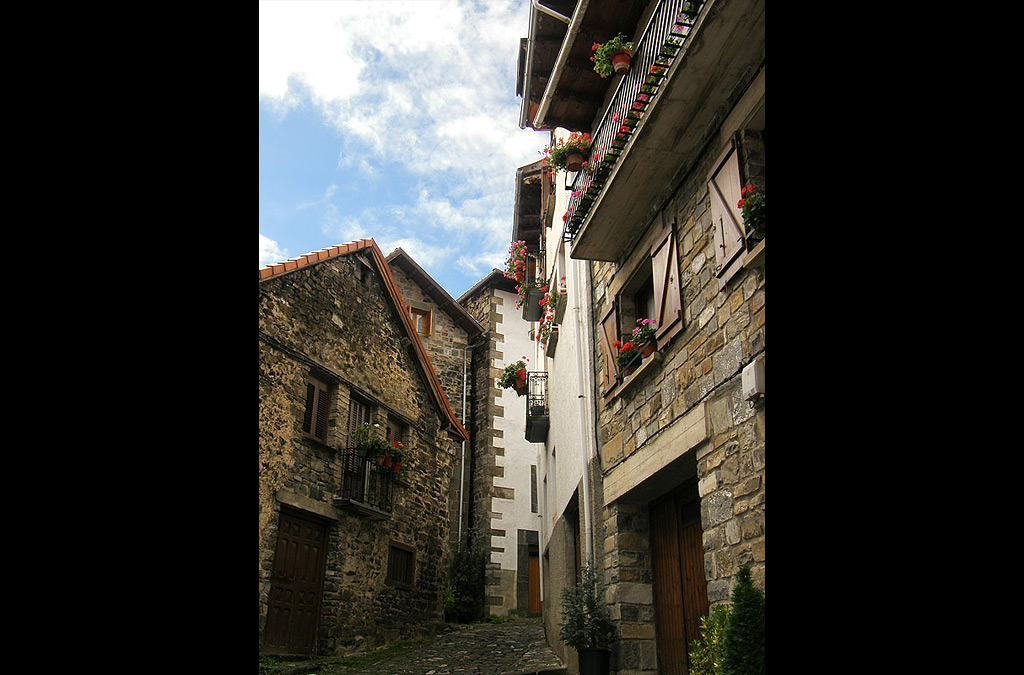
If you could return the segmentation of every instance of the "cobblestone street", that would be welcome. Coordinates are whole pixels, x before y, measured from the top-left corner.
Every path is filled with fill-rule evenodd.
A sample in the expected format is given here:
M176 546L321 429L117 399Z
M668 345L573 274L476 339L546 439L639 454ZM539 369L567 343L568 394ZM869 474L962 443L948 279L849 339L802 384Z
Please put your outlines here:
M274 672L280 675L316 674L321 675L564 675L565 669L546 643L541 619L522 619L505 624L487 624L457 625L452 632L442 634L426 644L370 666L354 667L329 659L314 663L295 663Z

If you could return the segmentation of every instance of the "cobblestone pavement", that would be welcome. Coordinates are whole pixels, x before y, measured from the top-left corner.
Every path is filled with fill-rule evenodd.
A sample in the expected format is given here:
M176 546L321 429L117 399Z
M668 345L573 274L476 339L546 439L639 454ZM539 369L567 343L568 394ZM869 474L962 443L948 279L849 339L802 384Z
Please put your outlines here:
M500 675L517 674L564 675L565 669L546 643L543 626L540 619L523 619L505 624L479 624L457 627L453 632L440 635L433 641L411 653L378 664L357 675Z

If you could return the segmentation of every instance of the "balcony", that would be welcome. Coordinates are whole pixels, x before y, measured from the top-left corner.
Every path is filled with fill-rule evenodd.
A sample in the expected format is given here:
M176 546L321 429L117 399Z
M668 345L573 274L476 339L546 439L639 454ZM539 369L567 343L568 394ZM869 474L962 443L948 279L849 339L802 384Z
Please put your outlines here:
M547 390L548 376L547 372L533 372L528 374L528 395L526 413L526 424L525 437L528 442L545 442L550 424Z
M660 0L636 46L629 72L622 76L594 132L590 169L575 174L562 238L571 243L571 258L615 261L628 249L642 230L650 208L671 197L678 182L690 172L723 116L728 114L737 97L764 66L764 0L707 0L695 11L683 12L688 0Z
M342 450L343 475L342 489L339 497L334 500L334 505L339 508L373 520L384 520L391 518L394 478L395 474L392 469L378 466L376 459L367 459L358 455L355 449Z

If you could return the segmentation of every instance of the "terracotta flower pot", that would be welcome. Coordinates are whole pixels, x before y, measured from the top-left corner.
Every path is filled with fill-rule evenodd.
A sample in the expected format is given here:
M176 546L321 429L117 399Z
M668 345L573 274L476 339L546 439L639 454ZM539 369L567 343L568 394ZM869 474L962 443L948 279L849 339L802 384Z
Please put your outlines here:
M528 390L527 375L527 369L522 369L517 372L517 378L515 387L517 394L521 396L526 394Z
M583 154L574 152L567 155L566 158L566 170L576 172L581 171L584 160Z
M615 52L610 55L610 60L616 74L624 74L629 70L632 54L630 50L623 49Z
M653 340L646 343L642 353L642 358L646 359L654 353L656 346Z
M395 474L399 473L402 463L403 462L394 462L392 466L393 471Z

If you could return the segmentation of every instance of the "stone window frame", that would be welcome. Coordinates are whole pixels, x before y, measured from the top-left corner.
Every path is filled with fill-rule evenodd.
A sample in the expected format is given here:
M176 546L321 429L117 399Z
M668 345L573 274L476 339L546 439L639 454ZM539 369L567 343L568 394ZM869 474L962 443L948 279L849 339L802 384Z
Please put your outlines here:
M389 543L387 564L385 578L385 583L390 586L407 590L415 590L416 574L416 550L413 546L391 539Z

